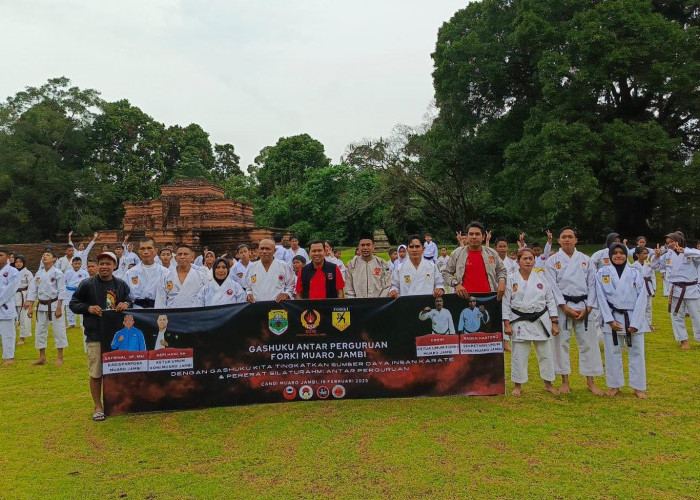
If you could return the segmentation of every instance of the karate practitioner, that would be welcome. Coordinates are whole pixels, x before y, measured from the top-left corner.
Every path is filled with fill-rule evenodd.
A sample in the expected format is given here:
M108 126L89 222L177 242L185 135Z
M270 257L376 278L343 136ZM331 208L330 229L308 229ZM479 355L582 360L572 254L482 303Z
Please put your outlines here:
M691 248L685 247L685 238L679 232L667 234L668 250L663 257L660 248L655 249L655 255L652 262L664 258L671 262L666 267L666 276L671 285L668 310L671 315L671 321L675 339L680 343L683 350L690 349L685 321L686 313L690 316L695 340L700 342L700 287L698 287L698 269L700 265L700 250Z
M82 269L86 270L87 263L89 258L89 254L96 242L99 237L99 232L94 232L92 240L88 244L85 248L85 244L81 242L78 246L74 253L74 257L80 257L82 265ZM73 246L72 237L73 231L70 231L68 237L68 243Z
M444 295L444 285L442 277L435 264L422 258L424 241L421 235L412 235L409 239L408 252L409 258L404 264L394 270L392 277L392 282L389 296L396 298L400 296L432 294L436 297Z
M56 261L55 266L57 269L64 273L71 269L71 265L75 252L74 245L70 244L65 246L65 255Z
M186 245L180 245L176 251L176 256L177 266L163 275L156 290L155 305L156 310L166 308L170 309L195 307L195 298L201 289L208 281L207 277L201 272L193 267L192 263L194 254L190 247Z
M544 382L545 390L553 394L560 394L552 384L555 379L553 352L551 338L557 336L559 331L557 307L552 290L543 270L539 269L534 272L535 256L531 249L523 248L518 253L517 262L520 268L509 276L509 282L504 295L502 305L504 332L511 336L512 342L511 369L511 379L516 385L511 395L518 397L522 395L522 385L528 381L528 363L531 343L534 343L536 356L538 360L540 376Z
M75 327L77 323L77 317L68 307L73 294L76 290L81 281L89 277L88 273L83 267L82 259L79 257L74 257L71 265L73 267L65 272L65 282L66 290L65 299L63 303L64 310L69 328Z
M358 243L360 254L348 262L345 278L345 298L387 297L391 286L392 274L386 261L374 255L374 242L373 235L369 233L361 235Z
M495 240L495 249L504 265L508 274L518 270L519 267L516 261L512 259L507 255L508 251L508 244L505 238L500 237Z
M20 274L18 270L10 264L9 259L10 251L6 248L0 248L0 338L2 342L3 356L3 365L8 365L14 363L16 337L15 326L15 320L17 316L17 312L15 306L15 294L20 284Z
M644 343L644 333L649 331L645 316L647 301L647 293L641 273L627 264L628 252L626 245L614 242L609 249L610 264L598 270L596 277L597 303L604 325L605 345L606 384L610 389L607 395L616 396L625 384L622 357L622 345L627 344L629 366L629 384L638 398L646 399L646 377Z
M408 253L407 246L401 243L397 248L397 258L394 264L394 269L401 266L405 262L408 260Z
M173 258L172 249L165 247L159 250L159 258L161 266L166 269L170 270L176 267L176 263Z
M128 260L125 255L124 248L118 244L114 249L114 253L118 260L117 268L114 272L114 276L120 279L124 279L127 271L129 270L129 265Z
M419 319L422 321L430 319L432 324L432 333L441 335L448 334L455 334L455 329L452 314L447 310L443 308L443 298L441 296L435 298L435 310L428 307L424 308L419 314Z
M207 246L203 246L202 250L202 254L199 255L195 258L194 263L195 266L200 267L203 265L205 255L208 250L209 252L209 247Z
M42 262L45 268L39 270L30 284L24 306L28 311L28 317L32 317L34 313L31 309L35 300L39 301L36 312L37 316L35 331L35 346L39 351L39 359L32 364L43 366L46 362L46 352L49 322L51 323L57 355L56 365L63 365L63 351L68 345L65 321L62 316L62 307L66 297L65 274L55 267L56 257L52 251L45 251L42 256Z
M390 260L388 264L392 273L394 271L398 257L398 253L397 249L393 248L389 250L389 254Z
M439 270L442 271L445 267L450 258L447 252L447 248L446 247L442 247L440 251L440 256L436 259L436 264Z
M597 251L590 257L597 271L601 268L610 264L609 249L612 244L616 242L621 242L621 237L618 233L612 232L607 235L605 244L605 248ZM625 239L622 243L626 246L627 240Z
M154 239L149 237L144 237L139 242L140 263L127 271L124 280L128 284L130 291L130 297L134 309L154 308L155 304L156 292L165 275L169 273L169 270L155 262L156 246Z
M337 257L335 255L332 244L329 240L324 240L324 247L326 255L325 254L325 259L330 262L336 264L339 268L343 277L345 277L346 267L342 261Z
M573 329L579 350L579 373L586 377L588 389L594 394L603 396L604 392L595 385L593 377L603 375L603 367L597 339L597 333L590 314L596 304L595 285L595 270L590 258L576 250L577 236L574 228L566 227L560 231L559 240L560 250L546 262L545 275L549 282L558 308L560 333L553 341L555 373L563 378L560 393L570 393L570 341Z
M245 276L251 261L250 260L250 251L248 245L242 244L237 247L238 259L231 269L231 273L234 279L241 287L245 287Z
M204 255L204 259L203 264L200 268L200 270L207 278L210 282L213 278L213 269L214 263L216 259L215 253L212 251L207 251Z
M655 295L656 289L656 280L654 270L652 269L648 259L649 255L649 252L647 248L643 246L637 246L632 253L633 262L630 266L637 270L641 275L644 281L645 289L647 293L647 304L645 312L645 318L650 331L656 329L652 327L652 299Z
M304 248L300 247L299 243L299 239L296 235L292 235L289 240L290 242L290 248L289 250L292 256L292 258L296 256L300 256L304 257L306 263L310 261L308 254Z
M425 242L424 247L423 258L432 262L434 262L438 255L438 249L436 244L432 240L432 236L429 232L425 236Z
M293 298L295 293L294 288L296 280L291 266L274 257L275 249L275 241L268 239L262 239L258 246L259 260L251 263L245 277L245 288L247 295L247 300L252 303L262 301L274 301L279 302Z
M20 276L20 280L17 291L15 295L15 300L17 316L19 320L19 331L20 337L17 345L24 345L26 338L32 336L32 323L31 318L27 315L27 311L24 306L28 289L30 284L34 277L32 273L26 267L26 258L22 255L18 253L15 257L14 267L18 270Z
M196 306L202 307L246 302L247 297L244 289L233 279L233 275L229 274L229 266L228 261L224 258L220 258L215 261L213 268L213 279L204 286L198 293L195 299Z
M282 243L283 239L282 235L278 233L273 235L275 245L275 249L274 258L280 261L287 263L291 268L293 256L292 253L285 248Z

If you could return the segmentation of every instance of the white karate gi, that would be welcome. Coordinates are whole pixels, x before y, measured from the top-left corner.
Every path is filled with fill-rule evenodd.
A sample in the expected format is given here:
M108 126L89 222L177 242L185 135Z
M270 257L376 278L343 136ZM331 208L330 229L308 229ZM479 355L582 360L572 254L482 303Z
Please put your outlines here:
M511 257L506 256L502 261L505 267L508 274L519 270L519 266L515 260L510 258ZM542 266L535 266L535 268L538 267L544 267L544 263Z
M90 252L95 244L95 240L91 240L84 250L80 251L80 250L75 249L74 253L74 257L81 257L81 269L86 270L87 266L87 261L89 257Z
M274 257L267 271L260 260L250 263L245 278L245 288L247 295L252 295L257 302L264 301L274 301L280 293L285 293L291 298L295 297L295 292L294 288L296 281L295 275L292 268L286 263L275 258Z
M535 258L535 262L533 270L539 268L545 268L546 262L548 260L551 249L551 243L547 242L545 245L543 252L539 256Z
M274 258L278 260L283 261L291 267L292 265L292 260L293 256L291 251L287 250L283 245L277 244L276 243L275 248Z
M329 256L325 257L326 262L327 261L335 264L339 268L344 279L345 279L346 267L341 260L336 258L332 256ZM309 263L308 261L307 264Z
M438 248L434 241L429 242L425 242L424 247L423 258L434 262L438 255Z
M168 269L159 264L155 263L149 266L139 262L139 264L127 271L123 279L128 284L130 291L130 298L134 309L144 309L141 307L133 302L140 299L146 299L155 300L158 287L162 284L164 276L170 273Z
M345 276L345 298L387 297L391 286L392 275L388 264L382 259L374 255L369 261L365 261L361 256L355 256L348 264Z
M195 299L196 306L201 307L231 304L246 302L247 296L244 289L229 275L220 285L214 280L210 281L200 290Z
M306 264L310 263L310 258L308 254L304 248L300 247L298 247L296 251L290 248L289 251L290 251L292 255L292 260L295 256L299 255L305 258L306 260Z
M53 265L48 271L44 269L39 270L30 284L27 296L28 301L33 302L37 299L43 301L52 300L51 307L52 315L50 321L48 316L49 304L39 304L36 315L35 340L35 348L42 349L47 347L49 321L51 324L54 338L54 344L56 348L68 348L68 341L66 333L66 325L63 317L57 318L55 314L58 299L62 304L66 302L65 274Z
M647 294L647 304L645 314L647 323L651 328L652 320L652 300L656 292L656 275L649 262L641 263L639 261L635 261L630 266L640 272L644 281Z
M579 371L582 376L599 376L603 374L603 369L593 314L589 315L588 328L586 329L584 320L574 321L565 314L562 307L566 305L577 312L590 305L596 310L595 270L591 259L576 249L570 258L561 248L557 253L547 260L545 267L545 275L551 286L555 301L558 307L560 334L554 338L553 343L555 366L555 374L560 375L567 375L571 374L570 359L570 340L573 329L576 337L579 353ZM564 295L571 297L586 297L583 301L576 303L565 300Z
M420 320L425 320L430 319L432 323L432 332L435 334L456 334L452 314L448 310L443 308L439 311L436 309L432 309L426 313L426 312L421 311L418 316Z
M76 271L71 268L65 272L66 291L65 300L63 303L63 312L67 320L68 327L74 327L77 323L77 315L68 307L74 293L77 289L80 282L89 277L89 275L86 270L81 269Z
M695 340L700 342L700 287L698 283L698 268L700 264L700 250L691 248L685 248L683 254L670 250L660 257L665 262L666 277L671 285L671 321L675 339L679 342L688 340L688 334L685 322L685 314L690 315ZM696 285L686 285L684 297L676 314L675 312L682 291L682 287L673 283L691 283L695 281ZM652 268L659 263L655 256L652 260Z
M604 335L606 375L606 385L611 388L620 388L625 385L624 378L622 356L622 348L625 343L625 332L613 332L609 322L616 321L625 328L624 313L612 311L611 304L616 309L627 311L630 327L637 329L637 333L633 334L631 347L627 347L629 362L629 385L635 390L646 391L646 379L644 343L644 333L649 332L649 326L646 321L646 314L647 294L642 275L639 271L626 264L620 277L613 265L602 267L597 273L596 278L597 300L603 324ZM614 345L613 335L617 335L618 344Z
M68 257L64 255L64 256L58 259L54 265L57 269L64 273L71 269L72 269L71 261L72 263L72 257L69 261Z
M230 270L230 274L233 278L241 287L245 287L245 276L249 267L250 267L251 261L249 261L247 266L243 264L239 259Z
M32 321L28 314L27 310L23 306L26 299L29 286L34 276L26 267L19 270L20 278L20 282L18 286L18 290L15 295L17 316L19 320L20 334L20 338L26 338L32 336Z
M519 271L509 274L508 282L502 302L502 309L503 319L511 322L512 335L511 372L511 380L516 383L526 383L528 379L528 363L531 343L534 343L536 356L538 360L540 375L543 380L550 382L555 380L553 353L551 338L552 327L551 318L558 315L557 308L552 289L543 270L533 270L526 281ZM545 309L547 311L534 322L523 320L512 323L520 317L513 310L524 313L536 313Z
M156 290L155 305L156 310L165 308L170 309L196 307L195 299L201 288L207 284L208 280L204 274L193 267L191 267L184 281L180 284L177 267L164 274Z
M441 256L436 259L436 264L440 272L444 269L448 262L450 258L448 254L447 256ZM392 270L393 272L393 267Z
M122 279L124 279L128 270L129 270L128 265L128 260L126 257L126 251L119 260L118 267L113 271L113 276Z
M203 254L197 256L194 261L193 264L199 267L201 267L203 264L203 258L204 258Z
M444 290L444 282L441 273L433 262L422 259L417 268L414 265L408 258L405 263L394 269L392 276L391 291L396 290L400 296L411 295L422 295L433 294L434 290L439 289Z
M15 328L15 319L17 316L15 305L15 294L20 283L20 276L19 271L10 265L8 261L4 267L0 271L0 339L2 340L3 354L3 359L10 359L14 358L16 337Z

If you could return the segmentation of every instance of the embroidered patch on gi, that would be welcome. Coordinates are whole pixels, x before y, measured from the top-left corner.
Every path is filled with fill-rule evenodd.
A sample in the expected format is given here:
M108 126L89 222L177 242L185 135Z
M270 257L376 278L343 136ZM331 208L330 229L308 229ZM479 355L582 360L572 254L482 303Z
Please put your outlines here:
M410 275L405 275L404 277L404 281L405 283L409 283L411 282L411 278Z
M379 276L381 272L381 269L379 267L375 267L373 273L375 276Z
M166 284L166 288L168 291L172 291L174 287L173 282L171 281L167 281Z
M131 280L133 285L138 285L139 281L139 280L138 276L133 276Z
M582 267L585 268L587 267L587 262L582 262Z
M55 278L53 276L50 280L51 283L54 283L55 282Z
M671 265L671 259L667 259L666 261L666 265Z
M279 276L278 274L278 281L282 282L283 280L284 282L284 277L281 273Z
M254 273L251 277L251 283L254 284L256 283L257 279L257 275L255 274Z
M607 284L610 283L610 276L608 275L603 275L602 278L603 283Z
M561 267L561 262L557 262L555 267L556 267L557 270L560 270L562 266Z
M539 283L536 285L538 289L542 290L543 288L543 284L541 283Z
M229 296L233 295L233 291L230 289L229 288L226 292Z
M604 260L604 264L607 265L611 264L610 263L610 259L609 258L605 258Z
M432 276L428 273L427 275L426 273L426 279L430 279L431 277Z
M35 280L37 284L39 284L41 279L40 277L36 277L36 280Z
M3 272L3 277L6 278L7 278L9 274L10 273L6 272L4 274Z
M243 278L243 273L239 272L237 275L238 278L241 279Z
M512 288L513 292L517 292L518 288L518 284L516 283L514 283Z

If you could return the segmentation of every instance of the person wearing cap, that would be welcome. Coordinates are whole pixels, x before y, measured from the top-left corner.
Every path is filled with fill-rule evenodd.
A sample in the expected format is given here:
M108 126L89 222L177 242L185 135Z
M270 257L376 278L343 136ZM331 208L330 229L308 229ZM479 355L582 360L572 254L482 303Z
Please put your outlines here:
M56 257L52 251L48 250L42 254L42 261L44 268L39 270L30 284L24 306L28 311L27 315L31 318L35 312L31 309L35 300L39 300L36 311L35 346L39 351L39 359L32 364L43 366L46 362L46 350L48 335L48 327L51 322L57 355L56 364L63 365L63 351L68 345L65 322L62 316L63 310L62 306L66 298L65 274L55 267Z
M164 275L168 273L168 269L155 262L155 256L157 251L154 238L149 237L144 237L139 240L139 246L138 250L140 257L140 263L126 272L124 279L130 287L130 297L134 309L153 308L155 304L156 291Z
M229 265L227 259L220 257L214 262L212 280L202 287L195 298L195 305L201 307L231 304L246 302L246 294L243 288L234 280L233 275L229 273Z
M27 310L23 307L25 302L26 297L29 286L34 277L32 272L26 268L26 258L21 254L16 254L15 259L14 266L18 271L20 275L20 281L15 296L15 300L17 316L19 323L19 337L18 345L22 345L26 343L26 338L32 336L32 323L31 319L27 314Z
M588 389L595 395L603 395L603 391L595 385L594 377L604 375L599 346L597 342L599 328L594 327L595 320L592 315L597 309L594 266L590 258L576 249L577 234L575 229L567 226L561 229L558 240L561 249L546 261L544 273L550 284L558 310L560 334L553 339L555 373L562 377L561 393L571 393L569 380L571 372L570 357L570 343L572 335L575 335L579 356L579 374L586 377Z
M195 307L195 298L199 292L209 281L205 273L193 266L192 262L194 254L190 247L186 245L179 245L176 251L176 257L177 266L163 275L156 289L155 309L166 309Z
M313 299L344 298L344 292L343 290L345 285L343 277L338 266L331 262L325 259L325 253L324 244L321 240L317 240L310 243L309 252L310 252L311 262L300 269L296 277L296 285L295 287L297 299Z
M17 315L15 304L15 295L20 283L20 276L19 271L10 264L9 259L10 251L6 248L0 248L0 338L2 342L3 354L3 365L7 365L14 362L16 336L15 327L15 319Z
M71 300L69 306L74 313L83 315L83 322L88 362L88 368L90 379L90 391L93 399L94 407L93 420L102 422L105 418L102 402L101 320L104 310L114 310L120 313L131 307L129 287L125 281L114 276L114 271L117 265L117 256L111 252L102 252L97 256L98 264L98 273L80 283Z
M391 286L392 274L388 263L382 259L374 255L374 241L373 236L370 232L361 234L358 246L360 254L354 257L347 265L345 276L345 298L387 297Z
M629 367L629 384L638 398L646 399L646 370L645 365L644 334L650 331L646 319L647 294L642 273L628 264L628 250L625 244L617 242L612 244L609 249L610 264L599 269L596 275L596 294L598 306L603 323L606 376L606 383L609 388L608 396L616 396L625 385L622 356L622 347L626 343L628 353Z
M652 260L652 266L662 259L666 260L666 277L671 285L668 310L671 315L671 321L675 339L680 343L683 350L690 349L685 319L686 313L690 316L693 328L694 339L700 342L700 289L698 285L698 269L700 265L700 250L685 246L685 239L682 233L676 232L666 235L668 251L663 256L659 245L655 250L655 254Z

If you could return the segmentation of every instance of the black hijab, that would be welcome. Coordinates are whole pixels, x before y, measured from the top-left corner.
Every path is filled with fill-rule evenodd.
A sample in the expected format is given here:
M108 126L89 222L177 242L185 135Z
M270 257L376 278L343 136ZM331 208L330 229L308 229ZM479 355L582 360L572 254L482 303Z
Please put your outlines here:
M611 263L615 268L620 278L627 264L627 258L628 250L624 244L617 242L611 244L609 251L609 256ZM618 247L622 249L626 258L622 264L615 264L612 259L614 249Z
M223 282L227 279L229 274L230 268L228 261L226 258L218 257L220 258L217 258L213 265L212 269L212 273L213 279L217 282L219 286L221 286ZM220 262L224 263L226 267L227 273L226 277L224 279L220 280L216 278L216 271L217 267Z

